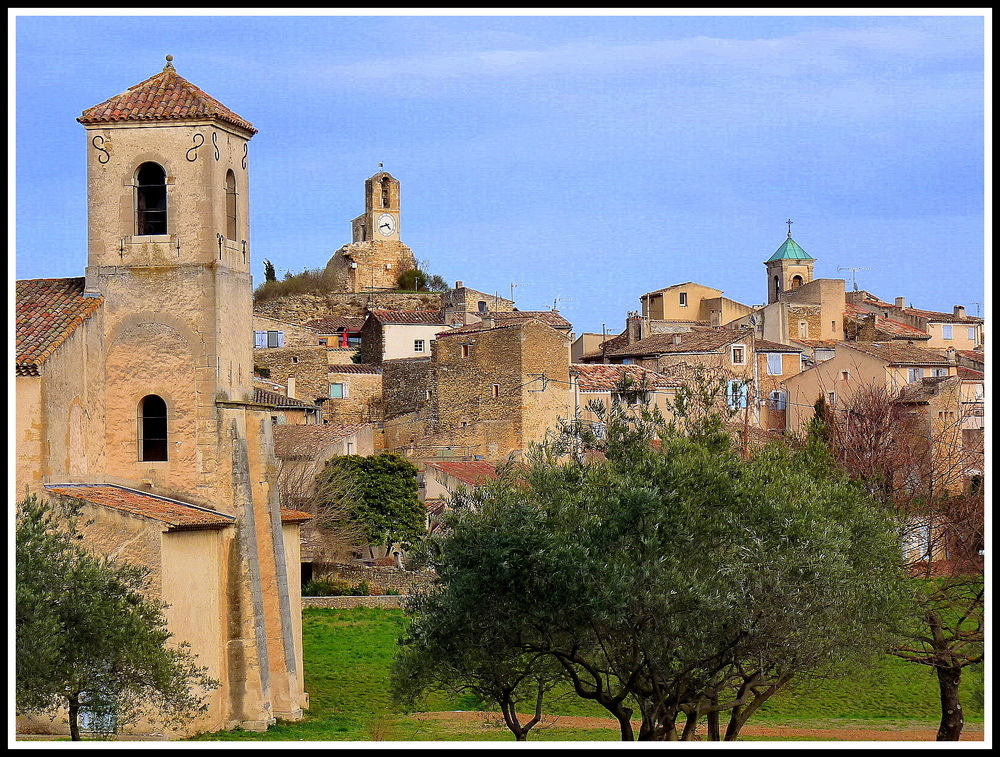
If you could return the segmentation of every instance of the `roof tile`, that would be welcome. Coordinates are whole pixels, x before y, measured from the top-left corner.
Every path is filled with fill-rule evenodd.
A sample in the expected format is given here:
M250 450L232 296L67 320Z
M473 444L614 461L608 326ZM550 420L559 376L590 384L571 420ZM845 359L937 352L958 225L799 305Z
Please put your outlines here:
M60 279L32 279L16 281L16 371L18 375L38 375L38 368L65 340L72 332L102 305L103 297L84 297L85 278L79 277Z
M165 523L173 530L208 528L222 528L233 524L237 519L233 516L147 492L143 492L112 484L46 484L45 489L53 493L71 497L133 515L144 517Z

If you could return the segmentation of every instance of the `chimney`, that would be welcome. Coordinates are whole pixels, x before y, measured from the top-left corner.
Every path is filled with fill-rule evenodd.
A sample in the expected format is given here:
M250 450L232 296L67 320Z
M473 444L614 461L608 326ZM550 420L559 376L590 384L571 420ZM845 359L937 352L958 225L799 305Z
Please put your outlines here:
M629 311L626 324L627 328L627 339L629 344L643 339L645 335L644 323L644 319L639 315L637 311Z
M682 338L681 333L674 333L672 336L672 344L677 345L681 344Z
M904 297L895 297L895 306L899 308L906 308L906 302Z
M487 315L481 319L483 329L493 329L495 325L495 322L492 315Z
M460 281L456 281L455 286L456 289L459 289L463 288L463 281L459 280Z
M965 307L960 305L955 305L953 311L954 309L954 315L956 318L960 318L964 319L966 316Z

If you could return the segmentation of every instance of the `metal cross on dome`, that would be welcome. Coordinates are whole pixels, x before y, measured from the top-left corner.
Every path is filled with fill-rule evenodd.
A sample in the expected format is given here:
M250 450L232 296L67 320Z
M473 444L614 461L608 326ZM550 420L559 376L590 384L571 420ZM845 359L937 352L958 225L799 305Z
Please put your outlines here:
M793 222L793 221L789 219L785 222L788 226L788 230L787 234L788 238L792 238L791 230L791 226Z

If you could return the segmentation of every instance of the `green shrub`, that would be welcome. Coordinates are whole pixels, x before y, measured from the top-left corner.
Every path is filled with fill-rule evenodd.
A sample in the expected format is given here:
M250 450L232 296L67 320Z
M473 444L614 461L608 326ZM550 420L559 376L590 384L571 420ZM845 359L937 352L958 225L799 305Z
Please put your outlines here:
M327 596L344 596L353 595L353 588L346 582L341 580L330 578L312 579L302 586L302 596L309 596L320 597Z
M363 581L358 584L350 588L349 593L350 596L367 596L370 594L368 582Z

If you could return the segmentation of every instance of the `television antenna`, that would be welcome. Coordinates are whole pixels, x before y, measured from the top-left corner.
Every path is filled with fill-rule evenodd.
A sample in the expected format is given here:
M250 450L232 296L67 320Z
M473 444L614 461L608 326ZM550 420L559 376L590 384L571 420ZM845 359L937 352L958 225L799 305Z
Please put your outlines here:
M856 280L856 272L863 270L871 270L871 267L838 267L838 271L846 270L851 271L851 276L853 288L854 291L858 291Z
M976 305L976 317L980 317L980 306L984 303L976 302L975 302L970 303Z
M513 303L514 299L514 293L515 289L524 285L520 284L510 283L510 299Z

